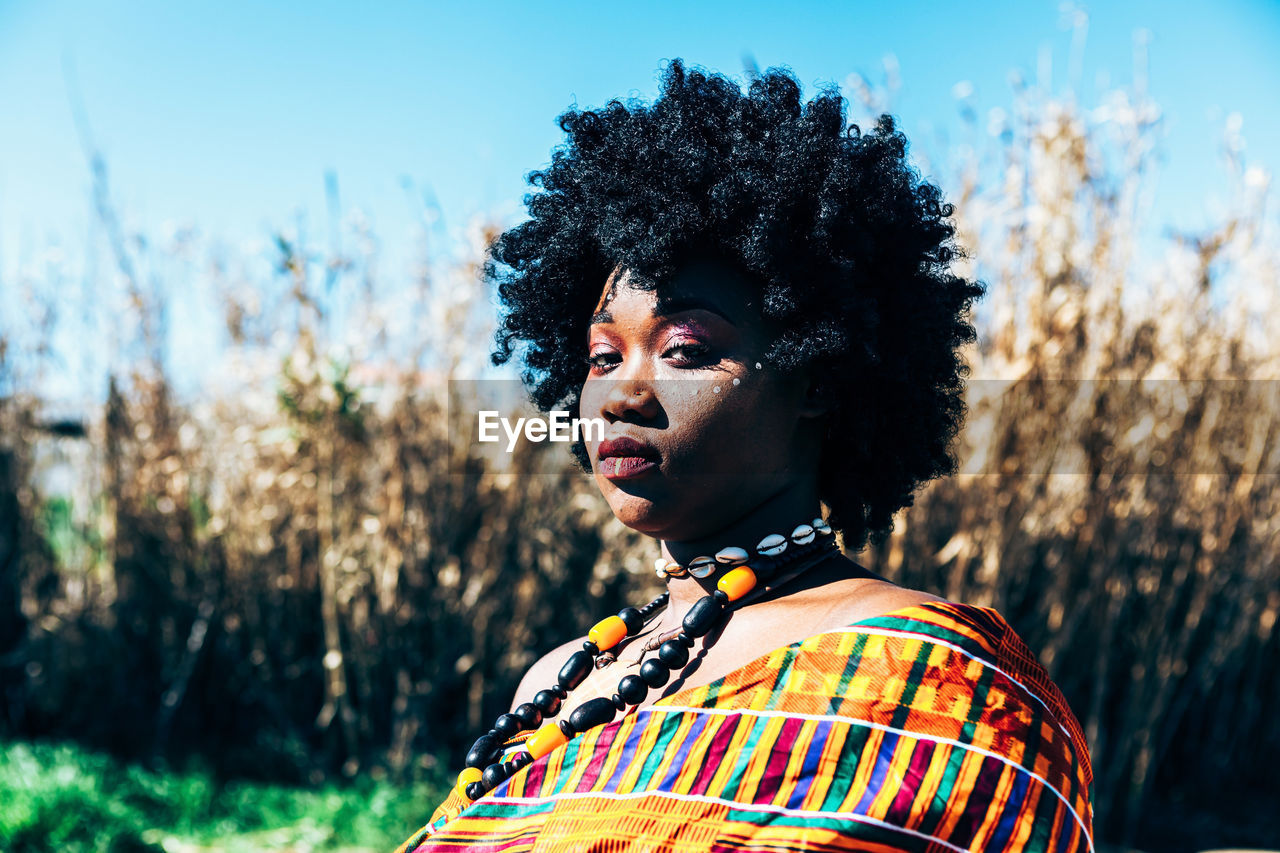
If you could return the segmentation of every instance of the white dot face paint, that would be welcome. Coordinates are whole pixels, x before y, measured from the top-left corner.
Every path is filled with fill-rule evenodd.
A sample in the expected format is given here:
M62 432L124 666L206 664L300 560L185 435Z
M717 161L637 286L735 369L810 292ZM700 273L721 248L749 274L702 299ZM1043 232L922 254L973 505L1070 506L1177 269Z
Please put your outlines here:
M761 362L757 362L756 361L755 366L758 370L762 368L762 366Z
M733 385L737 386L738 385L739 385L741 380L739 378L735 377L733 380Z

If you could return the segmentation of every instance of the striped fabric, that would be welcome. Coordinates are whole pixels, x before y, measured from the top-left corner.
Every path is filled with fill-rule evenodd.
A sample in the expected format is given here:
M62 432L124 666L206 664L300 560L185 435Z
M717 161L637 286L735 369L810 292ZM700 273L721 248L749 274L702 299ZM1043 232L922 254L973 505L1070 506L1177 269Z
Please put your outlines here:
M424 827L396 851L691 851L1092 851L1091 767L1084 736L1065 700L1025 644L995 609L948 603L930 603L904 608L776 650L708 686L686 689L605 726L588 731L520 772L469 807L453 792Z

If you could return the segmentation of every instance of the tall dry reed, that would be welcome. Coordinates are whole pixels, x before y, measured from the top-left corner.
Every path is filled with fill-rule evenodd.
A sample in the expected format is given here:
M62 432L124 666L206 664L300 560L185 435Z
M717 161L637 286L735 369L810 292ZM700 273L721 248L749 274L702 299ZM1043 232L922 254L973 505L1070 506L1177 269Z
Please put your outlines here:
M925 489L884 547L868 552L869 562L895 580L1001 610L1036 650L1084 723L1093 758L1100 835L1163 850L1195 843L1259 843L1280 838L1280 825L1259 803L1280 793L1267 769L1280 759L1280 738L1264 721L1280 703L1280 481L1280 348L1266 331L1280 299L1280 256L1274 221L1263 215L1268 176L1242 162L1240 140L1229 131L1224 141L1232 196L1226 220L1205 234L1169 238L1158 257L1142 251L1160 112L1141 89L1113 92L1093 110L1028 89L1021 90L1012 115L989 115L987 148L973 146L961 161L955 196L961 240L990 289L970 363L969 420L958 450L961 474Z

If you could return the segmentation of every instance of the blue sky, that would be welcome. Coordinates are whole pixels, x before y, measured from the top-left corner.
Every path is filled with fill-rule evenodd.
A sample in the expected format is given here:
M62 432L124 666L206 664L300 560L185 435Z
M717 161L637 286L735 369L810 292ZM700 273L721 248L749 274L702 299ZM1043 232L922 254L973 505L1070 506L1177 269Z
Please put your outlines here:
M896 58L903 85L892 107L919 153L940 153L943 135L960 127L954 86L969 80L979 112L1011 103L1010 71L1034 80L1050 67L1055 91L1073 83L1086 104L1101 85L1132 83L1134 33L1148 30L1150 91L1166 115L1157 207L1160 224L1187 229L1204 224L1223 179L1218 150L1225 118L1239 112L1249 160L1274 174L1280 164L1280 61L1280 3L1249 0L1084 3L1089 26L1078 78L1070 81L1070 9L1055 2L530 3L396 4L197 2L0 2L0 280L51 243L73 249L85 240L91 215L89 172L72 115L76 99L110 168L114 199L128 222L154 236L176 225L195 225L207 236L236 247L300 220L318 237L326 224L324 174L336 173L343 208L360 207L383 241L389 275L411 255L409 229L415 215L405 181L434 198L446 222L458 227L478 212L518 218L525 173L545 163L560 134L553 119L569 104L598 105L614 96L653 96L661 61L674 56L740 77L746 53L762 67L788 64L806 87L845 80L852 71L880 81L886 55Z

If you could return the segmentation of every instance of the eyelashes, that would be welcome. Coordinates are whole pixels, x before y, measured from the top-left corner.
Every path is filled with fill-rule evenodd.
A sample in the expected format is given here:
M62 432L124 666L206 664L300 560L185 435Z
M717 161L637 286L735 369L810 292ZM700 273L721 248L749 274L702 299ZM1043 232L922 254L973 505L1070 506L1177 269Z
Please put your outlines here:
M667 353L679 351L686 353L682 358L682 363L691 364L700 364L706 361L711 351L711 347L704 343L692 342L677 345L669 349Z
M714 362L711 356L711 345L699 342L689 342L675 345L665 350L664 358L676 352L681 354L673 362L679 366L686 367L700 367ZM583 360L594 375L601 375L612 370L618 362L618 352L607 351L585 356Z
M589 367L593 373L598 372L605 372L609 369L608 365L601 364L599 360L608 357L608 353L596 354L598 355L587 356L583 358L583 363Z

